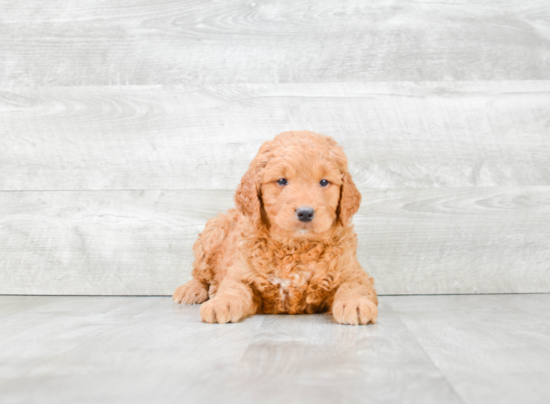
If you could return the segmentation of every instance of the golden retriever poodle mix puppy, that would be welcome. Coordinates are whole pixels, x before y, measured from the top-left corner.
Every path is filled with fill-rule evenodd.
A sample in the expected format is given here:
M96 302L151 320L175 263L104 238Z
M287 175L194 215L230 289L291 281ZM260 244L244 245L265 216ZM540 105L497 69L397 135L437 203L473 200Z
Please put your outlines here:
M256 313L285 313L292 314L332 312L337 323L354 325L374 323L377 316L377 296L373 286L373 279L363 270L356 257L357 239L351 222L360 205L361 197L348 171L347 160L343 150L332 138L311 132L284 132L263 144L243 177L235 195L236 208L209 220L193 247L195 258L192 280L176 289L173 298L176 303L201 304L200 314L204 322L213 323L237 322Z

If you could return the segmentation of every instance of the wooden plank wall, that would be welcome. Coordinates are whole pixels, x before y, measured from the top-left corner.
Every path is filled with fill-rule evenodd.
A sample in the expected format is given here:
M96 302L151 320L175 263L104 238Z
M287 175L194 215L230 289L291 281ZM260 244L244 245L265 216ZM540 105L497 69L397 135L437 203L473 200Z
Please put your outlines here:
M167 294L191 276L191 245L209 217L232 206L232 193L262 142L283 131L306 129L332 135L344 146L354 178L364 197L355 222L359 238L359 258L382 294L550 292L550 3L544 0L456 2L330 0L314 1L98 1L79 2L25 0L0 2L0 294L105 294L146 295Z

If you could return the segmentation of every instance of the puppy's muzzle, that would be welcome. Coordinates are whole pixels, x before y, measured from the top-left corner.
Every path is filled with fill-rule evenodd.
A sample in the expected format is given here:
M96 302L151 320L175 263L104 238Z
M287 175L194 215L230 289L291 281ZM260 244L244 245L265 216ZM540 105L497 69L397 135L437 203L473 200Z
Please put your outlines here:
M302 222L309 222L313 220L314 216L314 209L313 209L309 207L301 207L296 210L296 212L297 218Z

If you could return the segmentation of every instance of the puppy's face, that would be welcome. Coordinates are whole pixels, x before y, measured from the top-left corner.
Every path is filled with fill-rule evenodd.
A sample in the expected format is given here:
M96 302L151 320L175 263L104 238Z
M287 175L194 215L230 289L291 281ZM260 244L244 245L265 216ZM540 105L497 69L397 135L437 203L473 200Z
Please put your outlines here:
M349 227L352 218L359 208L361 196L347 171L347 160L342 150L332 138L303 130L302 132L286 132L279 135L272 141L264 143L242 179L235 195L236 204L243 214L248 217L254 225L259 227L268 225L269 231L285 237L298 238L311 238L320 237L335 224Z
M313 237L330 229L336 221L342 181L342 175L335 161L331 161L330 157L321 155L315 151L310 151L299 148L291 148L279 157L275 157L267 163L263 172L263 178L261 192L264 212L273 231L295 237Z

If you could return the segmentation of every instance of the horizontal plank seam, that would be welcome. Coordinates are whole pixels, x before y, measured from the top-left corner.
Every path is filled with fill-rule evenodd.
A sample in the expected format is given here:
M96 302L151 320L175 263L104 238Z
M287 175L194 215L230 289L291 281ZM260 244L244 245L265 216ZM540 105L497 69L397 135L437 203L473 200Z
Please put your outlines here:
M88 88L93 89L116 88L147 88L154 89L177 88L184 88L190 86L198 86L200 89L189 91L189 93L198 91L204 88L210 88L218 86L225 88L232 87L240 87L249 85L253 86L260 85L272 86L283 85L327 85L360 84L367 85L371 83L392 85L394 83L405 83L440 84L452 86L469 83L475 84L490 83L490 84L501 83L509 84L550 82L550 78L544 78L542 79L529 79L521 80L517 79L511 80L496 79L492 80L488 79L476 80L409 80L365 80L343 81L283 81L231 82L186 82L175 84L105 84L95 85L91 84L87 85L56 85L52 86L44 85L33 86L17 85L3 85L3 90L9 90L20 89L36 91L42 89L84 89ZM536 93L547 91L541 90L532 91Z
M0 193L15 193L50 192L130 192L155 191L178 192L201 192L224 191L236 191L236 187L231 188L214 188L206 189L192 188L188 189L184 188L138 188L140 189L130 188L100 189L35 189L9 190L0 189ZM393 191L404 190L435 190L458 189L477 189L481 190L502 189L515 189L538 188L546 188L550 187L550 184L542 184L538 185L506 185L484 186L456 186L434 187L416 187L412 186L404 187L382 187L378 188L372 187L359 187L360 191L369 190L380 191L389 190Z

